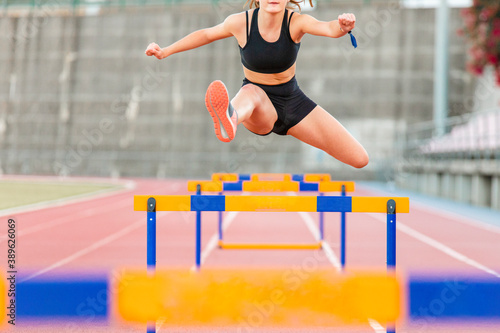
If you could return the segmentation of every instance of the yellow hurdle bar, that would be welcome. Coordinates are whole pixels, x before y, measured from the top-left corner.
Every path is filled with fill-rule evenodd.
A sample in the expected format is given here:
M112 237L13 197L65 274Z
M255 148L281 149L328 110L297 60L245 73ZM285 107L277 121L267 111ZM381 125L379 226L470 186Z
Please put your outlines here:
M227 196L221 195L160 195L156 196L136 195L134 198L134 210L139 211L147 211L147 200L151 197L156 200L156 211L266 211L289 212L314 212L318 211L329 212L353 212L376 213L387 213L387 202L392 199L396 204L396 213L409 213L409 198L405 197L360 197L318 196L239 196L231 195Z
M241 191L254 192L300 192L300 183L295 181L241 181ZM187 187L189 191L193 192L197 190L197 186L200 185L202 192L224 192L224 182L220 181L194 180L190 180ZM355 183L349 181L345 182L341 181L325 181L321 182L318 182L318 191L323 193L328 192L341 192L342 188L344 184L346 192L353 192L355 189ZM228 190L233 192L234 190Z
M359 324L374 320L382 324L396 321L400 314L401 299L399 282L396 277L383 272L369 272L343 275L330 270L315 269L300 275L291 270L207 270L196 272L175 270L159 271L153 276L148 276L147 271L125 271L119 278L115 287L117 311L122 318L128 321L145 323L155 321L162 318L167 326L243 326L246 320L252 323L259 322L259 326L302 327L311 327L315 326L330 327L342 324Z
M198 180L200 181L195 180L192 180L188 181L188 191L194 192L197 191L197 188L199 184L201 188L201 191L206 192L222 192L223 190L223 185L222 181L216 181Z
M342 190L342 185L346 186L345 187L345 191L348 192L354 192L355 188L355 183L351 181L322 181L324 182L319 182L319 192L341 192Z
M268 180L276 181L281 180L290 181L292 177L292 174L276 173L256 173L254 174L250 174L250 178L257 181ZM303 181L308 182L316 182L331 181L331 175L326 173L310 173L303 175ZM240 180L240 175L236 173L215 173L211 175L213 181L229 181L234 182Z
M331 181L331 177L330 174L305 174L304 177L304 181L307 182L318 182Z
M251 174L251 180L239 181L239 185L231 185L227 188L228 183L238 183L239 174L226 174L218 173L212 175L212 181L202 180L192 180L188 181L188 191L194 192L200 184L202 192L240 191L255 192L301 192L299 191L313 192L308 188L302 190L302 183L317 183L317 191L325 193L328 192L341 192L344 185L346 193L355 191L355 183L351 181L331 181L330 174L305 174L303 182L291 180L291 174Z
M291 174L273 173L256 173L251 175L251 180L254 181L292 181L292 176Z
M322 248L322 242L315 243L309 244L269 244L247 243L226 243L222 241L218 241L218 246L222 249L232 249L239 250L239 249L243 250L247 249L256 250L314 250Z
M230 174L226 173L216 173L212 174L212 180L215 181L232 181L232 182L240 180L239 179L239 174L233 173Z
M191 196L185 195L159 195L155 196L139 195L134 195L134 211L147 211L147 201L149 197L154 197L156 201L156 211L191 211Z
M265 211L288 212L313 212L317 211L316 197L312 196L226 196L225 205L226 203L226 211Z
M387 213L387 200L391 199L395 200L396 204L396 213L409 213L410 206L409 205L409 197L397 197L393 198L385 197L352 197L352 212L369 213Z
M298 192L299 190L299 183L291 181L242 181L242 190L249 192L274 192L272 191L281 192L285 192L289 191Z

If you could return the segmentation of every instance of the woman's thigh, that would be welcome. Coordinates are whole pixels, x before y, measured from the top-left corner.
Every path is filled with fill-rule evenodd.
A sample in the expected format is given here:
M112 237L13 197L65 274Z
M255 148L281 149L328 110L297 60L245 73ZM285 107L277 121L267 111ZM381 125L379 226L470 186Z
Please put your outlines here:
M231 102L237 113L241 123L249 130L257 134L267 134L272 131L274 124L278 118L277 113L271 101L263 89L253 84L248 84L243 86L233 99Z
M357 168L361 168L367 165L369 157L366 151L360 143L346 130L342 124L320 106L316 106L314 110L310 113L299 123L288 130L287 134L292 136L310 145L320 149L342 162Z

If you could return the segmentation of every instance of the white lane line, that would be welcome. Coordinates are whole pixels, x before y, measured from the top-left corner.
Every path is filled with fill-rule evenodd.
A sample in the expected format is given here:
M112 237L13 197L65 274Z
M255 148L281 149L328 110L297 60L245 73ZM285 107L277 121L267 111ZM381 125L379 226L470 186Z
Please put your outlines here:
M140 227L145 225L144 219L142 219L102 239L97 241L91 245L59 261L39 271L34 273L27 277L18 282L23 282L27 281L44 274L69 263L100 248L114 241L139 228ZM163 212L161 213L157 213L157 217L168 215L171 212Z
M339 260L332 249L328 243L324 240L322 244L323 249L327 258L330 262L337 270L337 271L341 271L341 265ZM319 231L316 227L315 222L309 214L305 212L300 212L298 213L304 221L306 225L310 231L313 235L315 239L319 240Z
M322 243L322 248L327 258L330 262L339 272L342 270L340 262L338 258L328 243L324 239ZM303 219L306 225L310 231L313 235L315 239L319 241L319 231L313 219L308 213L304 212L298 212L299 216ZM293 196L298 194L295 192L287 192L287 194Z
M339 260L330 246L324 239L323 241L322 248L327 258L330 262L336 269L337 271L341 272L342 268ZM312 234L313 234L314 238L319 240L319 231L316 227L315 222L309 214L305 212L299 212L299 214ZM376 321L372 319L368 319L369 323L372 328L377 333L386 333L386 330Z
M436 209L432 207L426 207L425 210L433 210L434 214L439 215L445 218L449 218L466 225L480 229L486 230L486 231L500 234L500 227L494 225L488 224L485 222L473 220L453 212L445 211L441 211Z
M370 325L374 330L377 333L386 333L386 329L379 323L375 320L371 319L368 319Z
M19 230L18 235L20 237L34 233L40 231L64 224L69 222L73 222L80 218L85 218L96 214L96 212L104 211L109 211L109 209L102 209L90 208L76 213L76 215L68 215L52 220L48 222L44 222L30 227ZM122 200L122 204L120 205L113 206L113 208L120 209L123 207L130 205L129 199L125 199L127 200ZM0 236L0 244L4 241L8 239L7 235L3 236Z
M412 204L412 209L417 208L425 211L428 213L430 212L441 217L453 220L467 225L473 227L500 234L500 226L493 225L486 222L462 215L456 212L438 208L422 201L416 199ZM389 192L385 190L373 189L369 191L382 192L384 196L392 196L396 194Z
M436 240L419 232L412 228L398 221L395 227L400 231L430 246L446 254L455 259L487 273L495 276L500 278L500 274L493 270L466 256ZM382 222L386 223L386 217L376 214L368 213L372 217Z
M167 320L167 317L160 317L156 322L156 333L159 333L163 325Z
M132 191L136 186L135 182L130 182L125 184L123 188L113 188L105 189L93 192L76 195L68 197L31 204L26 205L17 207L0 210L0 217L9 216L16 214L25 213L40 210L46 208L53 208L73 204L94 200L101 199L111 196L127 193Z
M216 232L210 239L201 254L201 264L203 264L214 249L215 250L218 246L218 235ZM226 217L223 219L223 223L222 228L224 232L232 223L239 212L233 211L228 213ZM196 271L196 265L194 265L189 269L192 271Z
M298 212L299 216L303 219L307 227L312 234L314 238L315 239L319 241L319 230L316 226L316 224L315 222L309 214L305 212Z

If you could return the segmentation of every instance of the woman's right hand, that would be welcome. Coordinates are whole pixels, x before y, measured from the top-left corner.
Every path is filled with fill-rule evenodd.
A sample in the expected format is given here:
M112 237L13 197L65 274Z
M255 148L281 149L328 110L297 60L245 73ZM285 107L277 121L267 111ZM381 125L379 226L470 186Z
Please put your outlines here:
M166 56L163 55L163 51L158 44L154 43L150 43L147 48L145 52L146 55L149 56L154 56L158 59L162 59Z

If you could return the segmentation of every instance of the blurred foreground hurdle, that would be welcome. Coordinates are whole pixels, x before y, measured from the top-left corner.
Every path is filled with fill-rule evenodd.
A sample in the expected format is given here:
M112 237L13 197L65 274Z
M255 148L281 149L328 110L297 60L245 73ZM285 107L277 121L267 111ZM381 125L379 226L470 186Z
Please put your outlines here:
M197 215L204 211L249 211L260 212L264 211L285 212L334 212L387 213L387 267L390 272L394 270L396 262L396 213L409 213L409 198L371 197L348 197L320 196L236 196L214 195L196 195L171 195L155 196L135 195L134 200L134 211L147 211L147 260L148 270L153 276L156 265L156 211L196 211ZM148 332L156 332L154 321L157 317L149 317ZM305 314L315 309L306 307L300 311ZM393 325L389 325L387 332L395 332ZM242 294L243 290L232 290L238 295ZM274 280L265 282L272 284ZM245 288L252 286L244 284ZM149 283L146 288L153 286ZM161 301L158 306L162 308ZM320 314L323 309L319 309ZM155 293L154 289L151 293Z
M16 283L16 308L12 309L6 293L10 288L7 276L0 273L0 290L4 292L0 298L0 329L9 331L10 324L6 322L15 320L17 326L44 325L58 321L67 324L65 332L78 331L81 324L90 329L93 323L114 325L118 319L134 322L154 321L161 312L167 315L163 331L169 332L169 327L174 327L173 332L187 331L194 326L206 326L227 325L241 331L255 331L273 324L282 327L302 325L305 331L321 322L323 327L348 322L355 324L365 324L367 317L381 322L393 320L399 313L399 319L424 330L421 324L436 325L466 325L470 332L483 331L485 322L493 329L500 327L500 281L497 277L475 275L471 276L443 274L430 276L420 275L399 276L397 280L383 272L365 272L339 275L331 271L313 270L304 271L299 275L290 270L213 271L209 270L195 272L175 270L159 271L149 277L147 272L128 269L90 276L88 271L51 274ZM238 307L225 310L235 302ZM323 316L314 312L324 310ZM480 327L474 329L476 322Z
M354 182L350 181L331 181L330 174L252 174L248 175L217 173L212 175L212 181L196 180L192 180L188 181L188 191L199 193L203 192L217 192L221 195L226 192L319 192L319 196L329 192L338 192L345 197L347 192L353 192L355 188ZM319 212L319 237L318 242L310 244L272 244L250 243L243 244L239 243L227 243L223 241L222 212L218 213L218 231L219 247L223 249L299 249L307 250L320 249L324 238L324 211ZM345 248L346 216L345 212L340 212L340 260L341 268L344 269L345 265ZM199 253L201 250L200 240L197 239L196 257L199 258ZM197 227L201 227L201 215L197 214ZM195 265L200 266L198 259ZM197 231L197 235L201 234Z
M122 317L129 321L144 323L152 323L161 318L165 322L164 326L182 327L203 326L217 327L246 326L254 328L258 327L312 327L316 326L331 327L349 324L367 324L369 319L382 323L393 322L398 319L400 312L400 286L395 276L380 272L366 272L353 275L342 275L330 270L316 270L305 273L300 277L286 270L208 270L198 272L169 270L157 272L152 276L143 271L130 271L122 277L117 287L119 294L118 310ZM148 332L155 332L151 324Z

